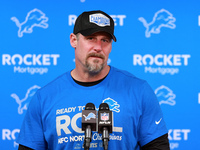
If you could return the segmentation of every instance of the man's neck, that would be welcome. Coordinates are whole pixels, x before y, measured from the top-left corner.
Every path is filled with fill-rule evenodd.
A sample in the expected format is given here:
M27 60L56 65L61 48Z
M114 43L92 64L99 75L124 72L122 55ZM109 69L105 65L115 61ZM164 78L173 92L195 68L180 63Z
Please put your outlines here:
M75 68L75 69L71 71L71 74L72 78L73 78L78 81L83 82L92 82L100 80L105 77L106 77L110 70L110 65L109 67L108 65L104 67L100 72L96 74L92 74L88 72L80 70L81 69Z
M103 81L106 77L105 75L105 77L99 80L92 82L82 82L75 80L72 76L72 78L77 84L87 87L96 85Z

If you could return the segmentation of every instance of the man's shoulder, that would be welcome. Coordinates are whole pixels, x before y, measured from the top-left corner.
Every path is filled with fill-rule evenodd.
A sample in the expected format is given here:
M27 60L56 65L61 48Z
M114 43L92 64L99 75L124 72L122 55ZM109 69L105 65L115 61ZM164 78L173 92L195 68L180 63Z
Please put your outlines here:
M140 83L146 82L146 81L136 76L130 72L125 70L113 67L111 67L111 68L113 75L117 77L118 79L119 77L127 80L137 82L135 81L140 82L142 82Z
M43 93L50 93L55 91L61 87L67 85L67 76L68 72L67 72L65 73L64 73L57 77L55 79L48 83L40 89L39 88L38 92Z

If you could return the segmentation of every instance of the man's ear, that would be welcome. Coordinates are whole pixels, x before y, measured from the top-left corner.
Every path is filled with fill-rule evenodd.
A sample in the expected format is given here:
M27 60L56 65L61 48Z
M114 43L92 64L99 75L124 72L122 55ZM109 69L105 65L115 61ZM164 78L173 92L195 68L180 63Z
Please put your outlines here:
M77 38L75 34L73 33L71 33L70 36L70 43L73 48L76 48L77 44Z

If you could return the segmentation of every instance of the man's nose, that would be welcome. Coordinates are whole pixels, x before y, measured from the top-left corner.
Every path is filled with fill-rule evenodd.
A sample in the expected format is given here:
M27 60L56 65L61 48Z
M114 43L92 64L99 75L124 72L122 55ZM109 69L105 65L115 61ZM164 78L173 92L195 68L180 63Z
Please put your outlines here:
M98 40L95 42L94 49L95 50L98 52L100 52L102 49L102 41L100 40Z

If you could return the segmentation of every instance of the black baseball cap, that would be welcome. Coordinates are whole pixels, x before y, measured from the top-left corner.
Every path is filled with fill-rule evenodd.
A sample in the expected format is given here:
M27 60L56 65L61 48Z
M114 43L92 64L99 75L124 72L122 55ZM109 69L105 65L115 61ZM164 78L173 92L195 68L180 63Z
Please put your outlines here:
M84 12L80 15L78 17L76 20L74 27L73 33L75 34L80 33L85 36L87 36L93 34L93 33L103 31L109 33L114 41L116 42L116 37L114 35L114 22L112 18L109 15L102 11L98 10L96 11L88 11Z

